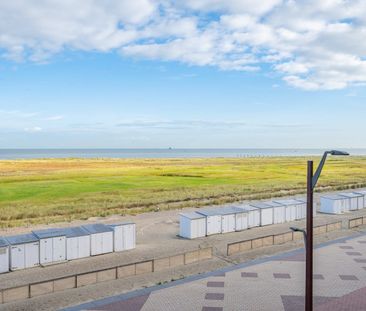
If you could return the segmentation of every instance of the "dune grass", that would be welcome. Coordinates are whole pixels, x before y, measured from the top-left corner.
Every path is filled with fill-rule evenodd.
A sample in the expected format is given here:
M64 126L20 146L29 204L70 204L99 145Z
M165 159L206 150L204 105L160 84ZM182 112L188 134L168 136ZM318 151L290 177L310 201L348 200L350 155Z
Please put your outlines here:
M183 159L72 159L8 160L0 161L0 227L6 227L83 219L95 216L105 216L113 214L134 214L149 211L224 203L244 199L258 199L291 194L305 193L306 158L298 157L277 157L279 158ZM328 160L319 183L318 191L327 190L347 189L366 186L366 157L335 157ZM319 158L313 160L318 162Z

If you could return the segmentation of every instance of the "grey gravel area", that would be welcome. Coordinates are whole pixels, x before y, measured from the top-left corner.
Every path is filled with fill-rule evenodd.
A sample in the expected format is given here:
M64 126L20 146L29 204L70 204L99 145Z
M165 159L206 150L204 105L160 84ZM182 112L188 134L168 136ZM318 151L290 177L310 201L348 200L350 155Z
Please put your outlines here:
M179 229L179 214L181 211L174 210L152 213L148 213L130 217L118 217L118 220L130 220L136 222L137 232L137 245L136 249L124 252L107 254L63 263L56 265L44 267L40 267L3 274L0 275L0 289L8 288L65 276L137 262L155 258L161 258L201 248L212 246L214 249L214 254L221 257L226 256L227 244L230 243L262 236L270 235L288 231L290 226L305 227L305 220L297 221L281 224L255 228L239 232L220 234L202 238L191 240L184 239L177 236ZM342 220L345 227L348 223L348 219L360 216L366 216L366 209L355 211L341 215L330 215L318 213L314 221L314 226ZM104 219L104 222L112 223L117 221L117 217L113 219ZM190 211L197 210L192 208L183 211ZM8 231L2 233L12 233ZM74 223L67 225L76 225Z
M102 283L82 288L69 290L64 292L41 296L23 301L0 306L0 310L52 310L90 300L125 292L190 275L214 270L218 268L296 248L302 247L302 241L295 241L281 245L276 245L259 249L228 257L226 255L227 244L256 237L275 234L288 231L290 226L305 227L305 221L300 221L251 229L245 231L218 235L192 240L181 239L177 235L179 230L178 215L182 211L177 210L148 213L130 217L124 217L116 216L103 219L92 219L87 222L76 222L46 226L37 226L37 228L45 228L59 226L73 226L97 221L101 222L110 223L127 220L135 222L137 226L137 248L126 252L107 254L46 267L39 267L0 275L0 289L18 286L26 284L79 273L156 258L160 258L181 253L201 247L214 246L214 259L200 263L129 278ZM345 227L349 219L361 216L366 216L366 209L339 215L318 214L314 221L314 226L337 221L343 221ZM316 238L317 243L353 234L360 229L342 230L325 234ZM16 233L31 232L29 227L0 231L0 235L10 235ZM192 211L197 209L191 208L183 211Z

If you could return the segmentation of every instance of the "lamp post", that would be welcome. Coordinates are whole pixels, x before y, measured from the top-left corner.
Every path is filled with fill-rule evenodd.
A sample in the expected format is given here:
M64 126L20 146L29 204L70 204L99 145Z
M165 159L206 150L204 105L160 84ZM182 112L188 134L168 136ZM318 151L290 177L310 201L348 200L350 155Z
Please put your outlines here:
M294 231L298 231L303 232L305 241L306 255L306 273L305 296L305 311L313 311L313 192L319 178L328 154L335 156L348 156L349 154L345 152L334 150L324 152L323 156L316 171L313 176L313 161L307 161L307 205L306 228L306 232L301 229L291 227L290 229Z

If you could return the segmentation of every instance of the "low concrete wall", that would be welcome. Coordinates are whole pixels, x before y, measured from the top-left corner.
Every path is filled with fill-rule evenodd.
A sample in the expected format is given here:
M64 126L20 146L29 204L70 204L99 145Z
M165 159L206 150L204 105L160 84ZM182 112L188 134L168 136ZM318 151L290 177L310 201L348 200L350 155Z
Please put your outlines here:
M359 217L357 218L349 219L348 224L348 226L350 229L353 228L364 225L366 224L366 217Z
M185 265L212 258L212 247L209 247L167 257L154 259L122 266L118 266L95 271L90 271L86 273L78 274L50 280L46 280L41 282L24 285L19 287L3 289L0 293L0 304L34 297L55 292L59 292L64 290L86 286L112 280L119 279L135 275L151 273L174 267Z
M261 237L253 239L240 241L228 244L227 247L227 255L230 256L234 254L244 252L250 250L273 245L277 245L286 243L292 241L299 240L303 238L303 234L300 232L295 232L289 231L274 235L266 236ZM332 231L339 230L342 228L342 221L326 224L314 227L313 232L314 235L317 235ZM364 217L364 221L366 221L366 217Z

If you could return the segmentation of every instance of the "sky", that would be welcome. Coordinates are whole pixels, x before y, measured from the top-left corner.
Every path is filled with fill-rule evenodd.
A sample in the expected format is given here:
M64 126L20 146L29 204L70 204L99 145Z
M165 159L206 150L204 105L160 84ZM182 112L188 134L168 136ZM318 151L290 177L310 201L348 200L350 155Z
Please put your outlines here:
M0 148L296 148L366 148L366 1L330 0L319 1L243 0L118 0L53 1L49 0L0 1Z

